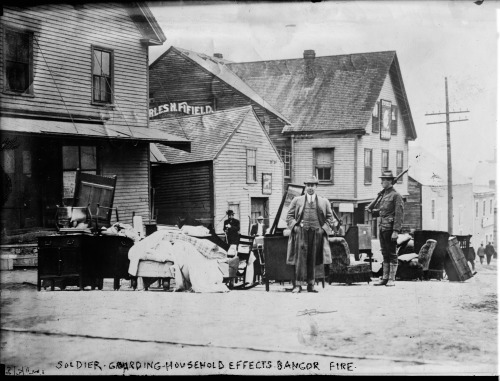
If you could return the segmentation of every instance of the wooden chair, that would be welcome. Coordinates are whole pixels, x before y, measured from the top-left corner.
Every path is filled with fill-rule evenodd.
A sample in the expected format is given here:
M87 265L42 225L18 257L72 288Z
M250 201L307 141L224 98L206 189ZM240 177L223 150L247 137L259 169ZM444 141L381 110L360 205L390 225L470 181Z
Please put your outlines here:
M56 226L60 232L74 232L74 226L65 226L61 229L61 221L65 222L70 213L70 223L75 220L75 214L80 214L78 221L84 220L90 228L94 223L93 232L98 232L99 226L110 226L113 209L115 212L117 221L119 220L117 208L113 208L113 204L117 178L116 176L106 177L77 171L75 179L75 190L73 200L73 205L70 207L57 207Z
M253 243L255 238L254 236L240 235L238 245L237 252L237 256L239 259L239 263L237 272L236 277L236 281L241 280L241 285L235 286L234 289L247 289L255 286L257 284L252 281L251 285L247 287L245 281L247 273L247 270L249 266L249 262L253 247Z

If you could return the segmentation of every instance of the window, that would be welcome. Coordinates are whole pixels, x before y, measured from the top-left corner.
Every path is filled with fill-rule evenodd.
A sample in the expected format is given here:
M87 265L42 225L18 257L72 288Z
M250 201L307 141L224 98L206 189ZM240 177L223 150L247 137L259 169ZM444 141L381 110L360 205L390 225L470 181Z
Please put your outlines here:
M376 104L372 112L372 132L374 132L378 133L379 131L379 102L376 102Z
M5 41L4 47L5 51L4 56L5 80L4 91L20 94L32 94L33 66L33 33L14 30L6 28L4 31Z
M478 212L479 204L477 200L475 203L475 216L477 219L478 215Z
M486 202L487 201L483 200L483 216L485 216L486 208Z
M257 181L256 172L257 174L256 167L256 149L247 149L246 151L247 173L247 183L252 183Z
M397 130L398 126L397 122L398 112L398 107L394 105L392 105L391 110L391 133L393 135L397 135Z
M385 170L386 172L389 168L389 151L387 150L382 150L381 164L382 174Z
M287 178L291 178L291 157L292 155L290 150L286 149L278 149L279 154L284 163L284 177Z
M329 182L333 183L333 171L334 153L334 149L329 149L318 148L313 150L314 162L314 173L317 178L319 182Z
M494 213L493 212L493 204L491 198L490 201L490 205L489 210L490 208L490 214Z
M372 182L372 163L373 165L372 156L372 149L365 149L364 152L365 152L364 159L364 183L367 184L371 184Z
M63 146L62 149L63 175L63 197L66 201L70 201L67 199L72 199L74 195L75 179L77 169L80 169L81 171L86 173L97 174L97 151L95 146Z
M431 201L431 219L434 220L435 220L435 201L433 198Z
M93 102L100 103L112 103L113 83L113 51L94 47L92 49L92 80Z
M397 151L396 158L396 176L403 172L403 151ZM402 183L403 181L403 176L396 182L398 183Z

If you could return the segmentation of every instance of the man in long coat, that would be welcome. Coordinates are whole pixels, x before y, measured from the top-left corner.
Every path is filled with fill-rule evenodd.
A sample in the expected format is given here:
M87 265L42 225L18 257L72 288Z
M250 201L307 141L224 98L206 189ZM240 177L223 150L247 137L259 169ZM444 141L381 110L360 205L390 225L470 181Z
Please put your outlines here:
M306 194L294 198L291 203L286 217L287 225L291 232L288 240L287 257L287 264L295 266L292 292L296 293L302 290L301 286L297 286L297 281L307 280L307 292L318 292L314 289L315 279L315 265L332 264L331 252L328 240L328 235L332 233L332 227L334 223L333 214L330 203L327 199L316 194L316 190L318 182L317 177L313 176L305 181L306 189Z

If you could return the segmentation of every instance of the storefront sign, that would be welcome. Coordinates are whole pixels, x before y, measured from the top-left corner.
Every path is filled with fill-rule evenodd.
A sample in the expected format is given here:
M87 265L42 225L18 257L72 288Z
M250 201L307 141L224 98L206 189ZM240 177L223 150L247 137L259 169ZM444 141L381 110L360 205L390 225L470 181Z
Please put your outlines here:
M209 105L199 106L192 106L185 102L175 102L173 103L168 103L149 109L149 117L151 118L157 116L161 114L172 112L182 112L186 114L192 115L196 115L209 114L214 112L213 108Z

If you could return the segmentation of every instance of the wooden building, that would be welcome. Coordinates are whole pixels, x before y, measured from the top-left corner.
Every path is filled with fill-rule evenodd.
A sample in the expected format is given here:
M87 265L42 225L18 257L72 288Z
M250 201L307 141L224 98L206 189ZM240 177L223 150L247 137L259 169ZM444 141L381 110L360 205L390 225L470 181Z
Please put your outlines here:
M119 207L120 222L131 223L133 213L143 216L146 223L150 217L150 177L149 146L152 141L189 150L190 143L186 139L148 128L148 46L162 45L166 38L145 3L87 3L76 5L58 3L24 7L4 6L1 21L0 37L1 65L0 93L1 119L2 214L1 221L3 235L55 227L54 215L56 204L71 204L74 188L74 177L77 169L100 175L117 175L117 181L114 206Z
M272 224L282 198L282 182L283 164L265 129L251 105L201 115L186 115L173 118L164 118L150 121L151 127L182 136L192 142L191 152L184 152L170 147L155 145L152 150L152 168L154 193L154 208L157 212L157 222L164 224L176 224L178 217L188 217L200 220L205 226L213 225L217 233L222 233L225 214L228 209L233 210L241 225L241 234L248 234L250 225L261 215Z
M282 137L289 137L290 182L301 183L310 175L316 175L319 180L318 193L328 198L334 208L343 218L346 226L359 223L372 223L375 237L377 233L376 222L364 209L381 188L378 176L387 168L398 174L408 166L408 141L416 139L416 134L397 56L394 51L318 57L313 50L304 50L304 58L242 63L226 63L227 67L287 118L292 123L283 128ZM408 195L406 175L395 187L404 197Z
M155 60L150 66L149 78L150 82L150 104L149 115L151 120L174 117L181 115L210 113L220 110L226 110L247 105L251 105L261 124L263 125L281 156L285 166L285 188L290 179L290 158L288 149L290 138L285 136L281 132L285 126L291 123L275 107L271 105L226 66L230 62L224 59L221 54L216 54L212 57L207 55L176 47L170 47L167 51Z
M318 192L329 199L346 224L371 223L376 236L376 223L363 209L374 198L380 189L379 175L387 168L399 173L408 166L408 141L417 139L397 57L394 51L322 57L315 57L314 51L306 50L303 58L297 59L236 63L224 60L219 53L214 57L172 47L150 66L150 118L171 117L171 108L160 111L159 106L182 100L194 106L208 106L215 110L227 109L245 104L252 105L267 130L284 163L284 183L302 183L311 173L320 179ZM408 196L406 175L396 187L403 196Z

